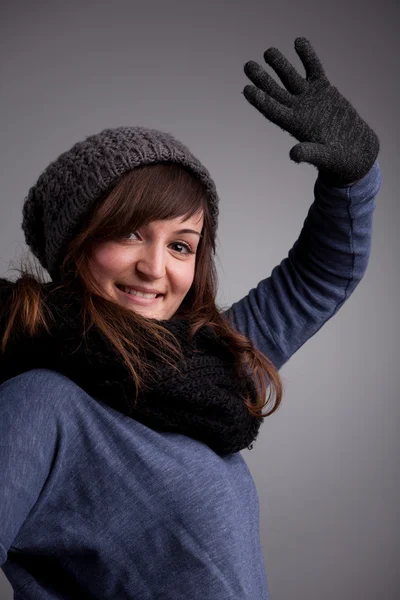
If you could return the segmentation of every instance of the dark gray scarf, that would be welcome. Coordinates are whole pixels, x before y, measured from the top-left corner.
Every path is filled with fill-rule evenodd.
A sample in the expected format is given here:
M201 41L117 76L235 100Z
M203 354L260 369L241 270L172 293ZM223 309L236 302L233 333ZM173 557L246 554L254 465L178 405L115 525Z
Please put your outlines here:
M54 292L54 284L47 284L45 294L46 302L54 317L50 336L44 331L34 339L25 334L15 335L0 360L0 382L4 381L22 372L36 368L47 368L60 372L75 382L91 396L153 429L181 433L203 442L219 454L234 453L246 448L251 449L264 418L251 416L242 397L255 398L255 385L250 377L240 377L235 373L233 356L228 350L227 343L214 333L210 327L202 327L190 342L188 338L188 321L182 318L158 322L175 335L181 345L185 361L174 361L180 372L168 365L159 363L151 352L145 353L146 364L151 367L154 376L145 381L145 388L140 391L135 405L136 390L131 375L122 360L108 341L96 327L92 327L83 338L81 321L79 317L81 305L79 295L65 290ZM5 314L0 328L3 329Z

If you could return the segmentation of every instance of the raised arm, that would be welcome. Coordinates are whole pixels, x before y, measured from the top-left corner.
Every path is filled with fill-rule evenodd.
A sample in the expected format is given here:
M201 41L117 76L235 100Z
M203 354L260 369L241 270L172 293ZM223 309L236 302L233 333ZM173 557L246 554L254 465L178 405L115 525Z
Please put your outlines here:
M365 273L370 255L373 215L376 204L375 199L381 184L381 173L377 161L368 174L356 184L345 188L328 187L319 177L314 187L315 199L310 208L299 237L285 259L273 269L271 276L263 280L243 298L231 306L225 313L239 331L251 339L260 350L272 360L278 369L311 337L334 315L353 292Z
M295 49L305 67L306 77L302 77L277 48L269 48L264 54L264 59L273 68L284 84L284 89L259 65L252 61L245 64L245 72L254 84L245 86L244 97L269 120L285 130L299 141L290 151L290 158L298 163L307 162L318 169L318 177L314 189L314 199L298 239L286 258L273 271L270 277L262 281L242 299L225 312L237 329L252 339L256 346L270 358L278 368L331 318L354 290L365 272L371 248L372 220L376 197L381 184L381 175L378 163L379 141L375 133L351 105L328 80L321 63L309 41L304 38L296 38Z

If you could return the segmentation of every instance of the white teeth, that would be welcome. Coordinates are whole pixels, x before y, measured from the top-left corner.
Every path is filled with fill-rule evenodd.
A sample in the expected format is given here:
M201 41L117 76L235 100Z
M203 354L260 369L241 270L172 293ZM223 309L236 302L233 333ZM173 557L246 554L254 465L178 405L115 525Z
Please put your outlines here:
M148 293L144 293L133 289L124 287L123 290L127 293L141 297L146 298L153 299L151 298L156 298L157 294Z

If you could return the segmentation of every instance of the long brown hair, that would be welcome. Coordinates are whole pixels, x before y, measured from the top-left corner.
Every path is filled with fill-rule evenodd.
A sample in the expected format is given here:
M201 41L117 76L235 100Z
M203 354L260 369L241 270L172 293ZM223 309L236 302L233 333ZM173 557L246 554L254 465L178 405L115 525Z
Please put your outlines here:
M197 249L194 281L175 316L189 319L191 336L203 325L209 326L228 343L229 350L235 358L236 373L251 375L258 391L256 402L244 399L250 413L257 417L271 415L279 406L283 393L283 384L276 368L270 359L260 352L248 338L236 331L215 301L218 283L215 262L216 247L205 189L200 181L182 166L167 163L142 166L129 171L118 178L87 216L80 230L69 245L57 278L57 287L62 288L72 287L79 291L82 302L83 333L95 325L120 354L134 380L138 394L144 381L143 376L152 376L141 360L141 350L151 347L158 355L158 359L174 365L171 355L183 358L174 337L154 319L148 319L120 305L104 295L96 280L91 264L91 248L96 241L114 240L126 236L152 221L180 217L189 218L203 211L204 221L202 235ZM3 352L14 328L21 328L33 336L43 327L49 330L47 309L43 293L44 279L38 270L34 277L24 262L19 270L21 275L13 289L12 301L1 345ZM264 406L269 410L262 412Z

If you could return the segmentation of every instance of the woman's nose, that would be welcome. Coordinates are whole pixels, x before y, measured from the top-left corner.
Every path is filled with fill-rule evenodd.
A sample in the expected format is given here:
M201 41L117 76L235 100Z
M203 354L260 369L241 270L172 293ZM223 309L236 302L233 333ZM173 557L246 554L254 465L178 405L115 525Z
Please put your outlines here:
M157 279L162 278L165 274L165 264L166 258L164 248L160 246L152 246L148 246L143 248L139 257L137 257L136 268L139 272L150 278Z

